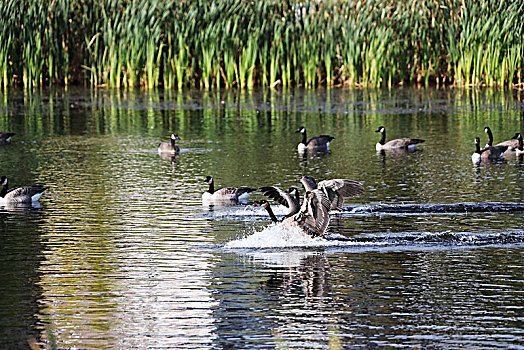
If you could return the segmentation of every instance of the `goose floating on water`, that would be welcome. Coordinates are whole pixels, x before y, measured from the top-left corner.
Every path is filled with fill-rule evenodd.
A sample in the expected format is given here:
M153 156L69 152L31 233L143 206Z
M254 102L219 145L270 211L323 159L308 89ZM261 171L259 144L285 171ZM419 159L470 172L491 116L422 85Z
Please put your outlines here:
M312 152L329 152L329 143L335 138L329 135L322 135L314 137L307 139L307 132L305 127L301 125L294 133L302 133L302 139L297 148L299 153Z
M495 147L500 146L506 146L508 147L506 152L512 152L516 150L518 146L518 140L514 139L510 139L497 144ZM493 136L492 132L490 128L486 126L484 129L485 132L488 136L488 142L484 148L487 148L493 146Z
M180 149L178 145L175 144L175 140L180 140L180 138L177 134L173 134L172 133L170 142L163 142L159 144L158 151L160 153L169 153L177 155L180 153Z
M422 139L412 138L401 138L395 139L385 142L386 134L386 130L384 126L381 126L374 131L382 133L380 141L376 145L376 151L395 149L414 149L415 145L426 141Z
M9 143L11 139L12 136L16 135L15 133L7 132L0 132L0 143Z
M483 161L492 160L499 160L503 159L503 154L508 148L508 146L490 146L480 149L480 138L476 136L475 143L476 149L472 155L472 162L477 164Z
M28 186L13 188L8 191L8 181L6 176L1 176L0 181L2 188L0 191L0 204L11 203L28 203L37 202L47 188L43 186Z
M364 192L364 188L360 182L346 179L334 179L321 181L317 184L314 178L308 175L302 177L301 182L306 190L307 191L311 191L318 188L327 196L331 203L330 210L342 210L344 198L347 198L361 194Z
M202 198L202 202L236 202L245 200L255 189L248 187L244 186L238 187L228 187L220 188L215 190L214 185L214 179L210 176L206 176L204 182L208 183L209 187L207 191L203 193Z

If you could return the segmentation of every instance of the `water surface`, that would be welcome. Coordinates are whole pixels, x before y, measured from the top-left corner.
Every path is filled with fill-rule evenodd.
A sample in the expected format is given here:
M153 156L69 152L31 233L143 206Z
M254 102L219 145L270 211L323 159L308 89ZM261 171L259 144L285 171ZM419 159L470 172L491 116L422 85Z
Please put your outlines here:
M484 126L491 126L497 143L524 129L522 95L497 92L464 92L421 90L365 91L329 90L307 91L136 92L74 90L41 92L30 96L14 91L4 96L0 111L0 131L17 132L11 144L1 145L0 167L13 186L41 183L50 188L35 207L0 207L1 348L24 348L33 340L46 348L332 348L353 347L524 348L523 218L524 170L522 159L512 155L502 161L474 166L471 161L475 135L485 141ZM271 224L263 210L247 205L208 208L202 205L200 195L207 188L202 178L212 174L217 186L293 186L305 173L319 179L347 178L363 182L365 194L346 200L344 212L333 216L328 231L333 240L310 238L297 231L285 231ZM411 136L427 140L413 153L377 153L374 147L380 136L372 131L384 124L389 138ZM310 135L329 134L336 136L327 155L302 157L295 151L300 138L294 131L303 124ZM180 134L182 153L175 158L159 156L155 148L173 132ZM256 192L251 199L263 198Z

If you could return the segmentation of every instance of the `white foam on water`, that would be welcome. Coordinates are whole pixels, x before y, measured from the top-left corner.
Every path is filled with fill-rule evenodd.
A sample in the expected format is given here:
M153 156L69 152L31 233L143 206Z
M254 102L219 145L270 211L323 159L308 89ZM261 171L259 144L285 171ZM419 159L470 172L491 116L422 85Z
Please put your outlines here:
M329 243L328 241L320 237L314 238L307 234L301 229L297 227L286 227L279 223L275 223L268 226L261 231L257 231L242 238L226 243L225 248L232 249L277 248L313 247L317 246L321 246L325 243Z

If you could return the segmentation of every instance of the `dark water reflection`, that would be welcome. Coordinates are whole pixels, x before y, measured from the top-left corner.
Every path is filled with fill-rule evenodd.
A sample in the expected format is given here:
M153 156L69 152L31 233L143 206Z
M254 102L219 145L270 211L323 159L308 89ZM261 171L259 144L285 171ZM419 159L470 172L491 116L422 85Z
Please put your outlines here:
M474 166L470 159L475 135L485 141L484 126L491 126L497 143L524 129L523 107L521 94L419 90L370 91L322 90L315 91L197 92L160 92L156 93L71 90L40 93L30 96L13 91L4 96L0 109L0 131L16 132L11 144L0 145L0 167L12 186L42 183L50 187L36 207L0 207L1 244L0 248L1 348L26 348L32 339L46 348L338 348L358 347L524 348L523 258L524 226L522 211L524 176L523 160L511 155L501 162ZM212 174L218 186L294 186L304 173L320 179L344 177L364 182L366 193L346 201L346 211L333 217L328 231L346 239L320 242L271 228L264 212L250 206L203 208L200 197L206 186L202 178ZM335 136L330 153L300 157L295 149L300 138L293 131L305 124L310 135L325 133ZM377 126L385 125L389 138L407 136L427 139L414 153L376 153ZM173 132L180 134L181 154L175 158L158 156L155 148Z

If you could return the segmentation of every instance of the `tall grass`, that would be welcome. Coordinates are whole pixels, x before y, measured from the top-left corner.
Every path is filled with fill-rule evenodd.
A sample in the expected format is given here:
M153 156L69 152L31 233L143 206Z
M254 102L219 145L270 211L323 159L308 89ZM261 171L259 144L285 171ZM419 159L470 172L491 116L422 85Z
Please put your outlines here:
M461 87L486 86L517 88L523 86L524 30L524 4L520 1L413 0L311 1L285 0L222 1L202 0L5 0L0 3L0 86L4 89L16 86L32 89L48 85L84 84L92 87L164 89L179 89L195 87L204 89L231 88L252 88L256 86L313 87L321 86L388 87L399 85L448 85Z

